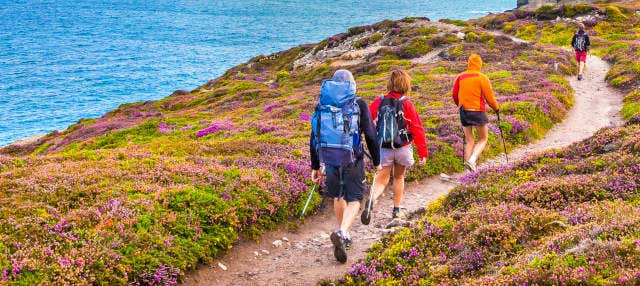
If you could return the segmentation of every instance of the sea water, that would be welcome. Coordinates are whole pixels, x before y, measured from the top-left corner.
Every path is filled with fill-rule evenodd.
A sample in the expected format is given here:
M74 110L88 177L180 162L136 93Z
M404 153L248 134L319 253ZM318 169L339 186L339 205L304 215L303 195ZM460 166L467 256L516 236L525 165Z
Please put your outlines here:
M398 19L410 16L424 16L435 20L443 18L460 19L478 18L490 12L499 12L516 7L516 0L473 1L387 0L330 1L306 0L268 1L262 0L216 1L188 0L180 1L156 0L96 0L88 1L66 0L0 0L0 145L66 127L81 118L98 117L123 103L160 99L179 89L190 90L221 74L226 70L259 54L267 54L306 43L316 42L354 26L370 24L386 19Z

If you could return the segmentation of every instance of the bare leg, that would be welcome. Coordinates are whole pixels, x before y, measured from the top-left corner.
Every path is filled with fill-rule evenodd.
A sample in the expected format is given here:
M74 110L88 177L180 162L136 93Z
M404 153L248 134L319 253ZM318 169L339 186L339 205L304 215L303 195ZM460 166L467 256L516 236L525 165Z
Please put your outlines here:
M382 170L377 171L376 176L374 180L374 192L373 201L376 201L378 198L383 192L388 184L390 177L392 166L390 166L382 168Z
M584 70L585 66L585 62L581 62L583 61L579 62L579 74L582 74Z
M339 228L342 225L343 221L343 215L345 211L346 205L346 201L342 198L334 198L334 210L338 224Z
M404 183L406 168L405 166L399 164L395 164L394 167L393 189L394 193L394 207L399 207L403 197L404 187Z
M471 126L466 126L468 127L463 127L464 129L465 140L464 153L464 161L468 161L473 151L474 147L474 140L473 127Z
M476 129L478 133L478 141L474 148L473 147L473 152L469 159L469 163L475 164L480 155L485 147L488 139L488 128L487 124L482 126L476 126Z
M343 233L348 234L348 232L352 224L354 219L357 215L360 207L360 202L358 201L353 201L355 202L351 202L347 203L343 213L341 222L340 227ZM345 202L344 200L341 201Z

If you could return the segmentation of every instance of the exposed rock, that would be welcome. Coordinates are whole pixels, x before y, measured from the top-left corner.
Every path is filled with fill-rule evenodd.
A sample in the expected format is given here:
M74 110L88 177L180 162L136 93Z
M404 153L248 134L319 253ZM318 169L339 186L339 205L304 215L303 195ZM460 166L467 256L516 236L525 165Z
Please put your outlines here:
M282 247L283 243L283 241L281 240L276 240L272 242L272 245L277 248L280 247Z
M185 90L178 90L174 91L171 95L172 96L181 96L188 95L192 92Z
M224 271L226 271L228 269L227 266L226 266L223 264L219 262L218 261L218 266Z

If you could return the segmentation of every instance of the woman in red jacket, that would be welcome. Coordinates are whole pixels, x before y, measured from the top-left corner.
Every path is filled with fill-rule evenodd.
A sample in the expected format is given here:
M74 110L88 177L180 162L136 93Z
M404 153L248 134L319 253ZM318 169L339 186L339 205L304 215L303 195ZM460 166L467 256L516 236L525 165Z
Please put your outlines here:
M374 192L372 204L382 193L389 182L392 170L394 177L393 187L394 195L394 205L392 213L393 218L401 217L400 208L404 190L404 181L407 168L414 164L412 141L418 149L419 164L424 165L428 156L428 151L424 129L419 116L413 104L406 96L411 90L411 78L405 71L395 70L391 73L387 88L388 92L385 96L375 99L370 106L371 115L376 124L376 128L378 132L378 139L381 147L380 156L381 160L380 167L377 172L373 186ZM368 225L372 216L366 207L361 216L362 223Z

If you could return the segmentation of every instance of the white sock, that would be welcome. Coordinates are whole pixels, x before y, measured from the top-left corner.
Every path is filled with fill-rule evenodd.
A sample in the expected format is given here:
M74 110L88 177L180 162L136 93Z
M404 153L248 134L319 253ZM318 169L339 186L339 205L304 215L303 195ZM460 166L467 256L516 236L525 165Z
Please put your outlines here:
M473 152L471 156L469 158L468 162L472 164L475 164L477 160L478 155L477 154L476 152Z

